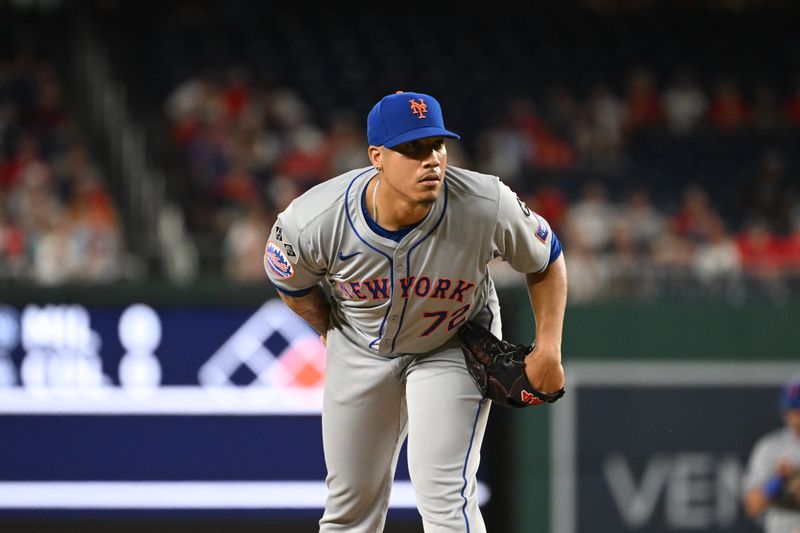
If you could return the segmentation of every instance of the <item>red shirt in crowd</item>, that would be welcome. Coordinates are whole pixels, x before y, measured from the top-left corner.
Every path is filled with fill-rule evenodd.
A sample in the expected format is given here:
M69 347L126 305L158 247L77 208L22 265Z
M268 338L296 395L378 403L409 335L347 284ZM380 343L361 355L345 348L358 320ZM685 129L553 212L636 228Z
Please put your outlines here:
M742 266L745 272L767 276L778 275L784 266L786 257L786 249L785 242L778 236L771 233L759 226L752 226L737 236L737 245Z

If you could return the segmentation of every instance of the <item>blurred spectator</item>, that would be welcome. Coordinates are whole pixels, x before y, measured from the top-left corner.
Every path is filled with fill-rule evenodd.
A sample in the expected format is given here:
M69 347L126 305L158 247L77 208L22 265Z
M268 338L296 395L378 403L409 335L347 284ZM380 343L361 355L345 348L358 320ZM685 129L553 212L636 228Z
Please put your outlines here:
M279 212L284 210L294 199L305 191L298 182L282 176L277 176L269 182L268 189L268 194L271 201L276 207Z
M640 67L634 70L629 78L625 106L625 130L629 132L647 128L653 128L659 126L664 118L664 111L659 94L656 89L652 73L648 69Z
M288 145L286 150L278 162L276 168L276 174L298 181L306 189L326 179L332 177L329 173L330 151L323 134L317 127L308 124L295 127L287 139Z
M273 123L280 129L284 131L289 131L310 121L310 111L307 106L296 92L292 89L288 87L277 87L267 92L265 110L266 114L266 118L269 122Z
M618 219L612 225L610 248L604 255L609 273L608 289L613 294L624 294L632 297L641 296L641 291L647 287L642 278L641 261L642 257L636 245L632 229L627 223Z
M671 216L670 223L676 233L680 236L694 242L702 242L707 240L709 227L718 216L710 203L708 195L704 188L697 184L691 184L685 190L681 208Z
M348 113L340 113L335 115L327 132L330 154L330 171L333 176L339 175L351 169L368 166L370 164L362 131L357 127L355 118ZM448 145L448 153L452 147Z
M37 70L37 86L35 92L35 101L29 118L31 129L35 134L39 135L46 147L45 151L49 153L57 147L52 145L58 127L62 125L67 119L67 114L62 102L62 90L56 73L51 65L41 64Z
M191 137L198 123L204 120L206 109L206 103L209 96L215 89L213 80L209 75L205 74L184 81L176 86L168 96L165 105L165 113L173 123L176 140L180 143Z
M598 83L592 89L589 100L580 114L575 129L576 147L583 165L599 177L603 177L616 174L621 164L623 144L623 133L624 109L620 100L605 83Z
M594 301L609 293L609 284L611 277L611 266L589 246L585 236L581 234L570 235L568 249L569 259L566 263L569 286L568 299L571 304L579 304Z
M3 167L3 173L0 177L0 185L5 191L14 188L21 182L25 180L25 176L34 173L40 174L48 172L47 165L41 160L38 140L28 133L17 139L17 147L15 152L8 159L6 163Z
M472 161L471 153L466 150L461 142L455 141L457 142L451 142L446 144L448 159L448 165L452 165L456 167L465 168L473 167L475 166ZM363 166L368 166L368 156L365 156Z
M684 69L676 73L671 84L665 91L663 100L667 124L672 133L679 136L686 135L693 131L702 120L705 115L707 107L707 100L704 94L689 72Z
M675 290L681 290L691 278L691 273L693 265L695 248L692 242L678 234L672 226L667 226L662 234L654 244L653 251L651 255L652 267L653 272L658 281L662 286L661 291L668 294Z
M19 221L26 236L26 241L29 246L36 246L41 233L48 231L57 224L58 220L63 216L64 206L52 185L49 168L42 164L29 165L15 188L11 189L8 198L8 207L11 214ZM33 254L33 249L29 249L29 254Z
M543 180L537 184L529 195L520 195L520 198L534 211L546 219L553 229L559 234L563 226L568 207L567 199L561 190L551 180Z
M751 180L743 184L741 192L745 216L759 218L765 220L770 230L778 232L787 232L789 225L789 213L798 192L798 188L786 174L786 165L784 157L778 152L771 149L764 154L758 174Z
M725 78L718 82L713 94L709 109L710 119L713 125L719 129L725 131L734 131L742 128L747 125L751 112L741 93L739 88L733 80Z
M263 281L263 271L264 267L262 259L266 236L273 222L273 213L267 211L262 203L258 201L252 201L246 211L240 212L228 227L224 242L225 263L224 267L225 273L230 279L241 282L252 282Z
M610 244L614 223L616 216L616 208L609 203L606 187L598 181L592 181L585 184L582 189L582 195L567 211L565 221L567 232L567 241L571 243L574 239L580 239L588 249L594 252L606 251Z
M752 125L755 132L763 136L770 136L777 132L783 122L779 103L775 92L772 87L764 83L760 83L756 89L754 102L752 112Z
M785 248L784 267L786 271L790 276L800 280L800 202L798 202L791 211L790 220L790 229L785 242Z
M655 242L663 232L666 223L665 216L652 204L648 190L640 186L629 195L625 203L621 206L617 215L617 224L623 224L628 226L634 244L639 251L650 252Z
M780 238L769 231L768 224L762 219L754 219L747 222L737 238L737 245L741 262L744 272L759 280L768 281L773 281L778 279L780 275L784 257L784 248Z
M250 73L248 69L240 65L229 70L227 82L223 92L223 102L227 120L236 120L240 118L248 103L250 96Z
M236 208L247 203L253 198L258 196L258 189L254 178L242 165L235 164L227 173L222 176L216 189L214 195L221 207L228 208Z
M576 136L575 127L579 120L580 108L580 104L567 86L560 84L549 88L546 108L547 120L556 134L574 146L576 141Z
M529 152L531 148L522 132L514 127L509 122L499 121L490 126L479 138L479 155L478 170L503 177L504 181L513 188L519 188L527 161L530 157Z
M693 270L700 282L708 288L723 288L737 281L741 272L741 265L739 253L736 242L728 233L721 218L717 217L712 217L706 221L706 240L698 245L695 252Z
M521 133L528 146L524 152L527 165L535 168L552 169L562 169L570 167L574 162L574 156L573 149L553 132L549 125L540 115L531 101L526 98L515 98L510 101L508 112L512 126Z
M4 201L0 192L0 278L8 277L13 278L21 278L27 265L25 236L22 230L11 218L4 208Z
M783 114L790 125L794 127L800 127L800 78L799 76L794 85L793 90L789 96L785 100L783 104Z
M80 247L78 265L75 277L86 281L101 282L112 281L121 277L123 273L123 241L119 227L119 221L110 196L102 183L96 175L85 172L75 185L75 191L68 206L71 225L72 238L78 241Z
M34 253L33 261L34 279L41 285L55 285L67 282L79 273L79 251L76 245L78 243L71 239L71 226L68 219L64 216L49 228L42 228L38 240Z

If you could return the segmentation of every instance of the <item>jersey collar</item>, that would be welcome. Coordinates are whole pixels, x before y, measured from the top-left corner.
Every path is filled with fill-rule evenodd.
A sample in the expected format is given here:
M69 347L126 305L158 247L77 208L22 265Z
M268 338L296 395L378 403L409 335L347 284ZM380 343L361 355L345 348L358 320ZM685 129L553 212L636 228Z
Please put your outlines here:
M361 197L369 183L378 173L376 169L370 167L367 171L359 174L348 189L346 204L349 214L354 223L356 231L362 236L389 249L415 241L429 234L432 229L439 224L446 208L448 191L446 171L442 190L425 218L416 225L401 241L397 242L389 238L380 235L371 229L361 208Z

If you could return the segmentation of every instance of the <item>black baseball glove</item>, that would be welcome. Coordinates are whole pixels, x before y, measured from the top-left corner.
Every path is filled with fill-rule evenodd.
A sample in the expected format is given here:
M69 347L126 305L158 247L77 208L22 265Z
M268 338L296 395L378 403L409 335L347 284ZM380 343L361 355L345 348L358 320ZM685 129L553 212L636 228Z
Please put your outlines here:
M772 506L793 511L800 511L800 470L792 468L784 477L780 478L782 482L772 492L769 499Z
M562 397L565 391L564 389L554 393L545 393L534 388L526 377L524 359L532 350L532 346L514 344L497 338L487 329L476 323L468 321L458 330L458 337L465 356L467 368L481 391L482 395L501 405L521 408L544 403L552 403Z

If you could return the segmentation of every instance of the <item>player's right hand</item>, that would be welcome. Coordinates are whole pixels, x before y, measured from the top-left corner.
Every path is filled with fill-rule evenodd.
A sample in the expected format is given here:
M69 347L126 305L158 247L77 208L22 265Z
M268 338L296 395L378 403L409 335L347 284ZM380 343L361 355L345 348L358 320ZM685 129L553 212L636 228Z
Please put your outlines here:
M561 361L561 355L559 350L555 348L548 350L536 343L533 350L525 359L525 373L531 385L538 390L548 393L559 391L565 386L565 373Z

